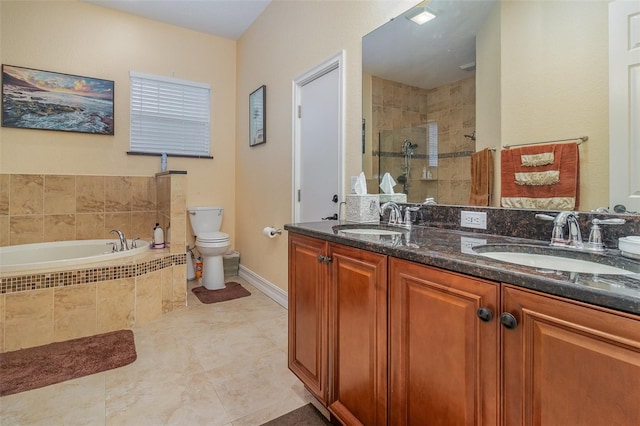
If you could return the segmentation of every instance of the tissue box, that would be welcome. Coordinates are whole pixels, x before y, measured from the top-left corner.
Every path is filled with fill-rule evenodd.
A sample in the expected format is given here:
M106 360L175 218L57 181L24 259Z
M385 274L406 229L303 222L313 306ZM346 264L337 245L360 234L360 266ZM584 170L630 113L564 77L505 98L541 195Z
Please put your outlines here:
M380 202L378 194L372 194L358 195L352 194L346 196L346 220L351 222L366 223L378 223L380 220L380 213L379 206Z
M403 193L395 193L393 194L379 194L379 199L381 203L389 202L402 203L407 203L407 194Z

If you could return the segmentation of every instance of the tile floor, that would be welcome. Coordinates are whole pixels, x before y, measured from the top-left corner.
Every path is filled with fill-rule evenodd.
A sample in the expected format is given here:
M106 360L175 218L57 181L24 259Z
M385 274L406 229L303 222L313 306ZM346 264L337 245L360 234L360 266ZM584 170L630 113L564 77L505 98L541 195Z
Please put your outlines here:
M249 297L208 305L201 304L188 290L188 307L167 314L134 330L138 358L134 363L117 369L34 390L0 398L0 422L1 426L18 425L168 425L255 426L308 403L311 398L300 382L287 368L287 311L244 280L234 276L231 280L239 282L253 294Z

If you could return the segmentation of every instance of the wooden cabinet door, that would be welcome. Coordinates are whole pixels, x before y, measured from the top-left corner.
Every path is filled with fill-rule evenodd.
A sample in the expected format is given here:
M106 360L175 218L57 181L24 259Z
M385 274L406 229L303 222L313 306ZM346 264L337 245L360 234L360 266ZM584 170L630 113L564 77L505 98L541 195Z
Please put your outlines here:
M389 259L389 300L390 426L409 425L417 426L436 425L498 425L499 405L499 324L498 320L499 298L499 284L397 259ZM493 317L485 322L478 317L479 308L485 308Z
M503 311L512 315L518 323L513 329L503 328L504 408L503 425L640 425L640 318L505 285L502 292Z
M378 425L382 426L387 424L387 314L387 257L385 256L344 246L329 244L329 255L331 259L329 270L330 302L329 310L330 395L329 411L341 422L346 425Z
M319 256L325 254L327 245L324 241L290 233L289 238L288 305L288 367L305 385L314 396L323 403L327 404L327 307L326 264L320 261Z

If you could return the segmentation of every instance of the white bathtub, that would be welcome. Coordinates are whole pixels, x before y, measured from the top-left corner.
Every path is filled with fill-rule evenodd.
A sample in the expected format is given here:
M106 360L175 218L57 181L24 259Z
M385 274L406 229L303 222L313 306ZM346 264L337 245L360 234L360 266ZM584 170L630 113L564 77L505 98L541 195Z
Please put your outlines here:
M112 243L119 245L119 240L111 239L101 240L83 240L40 243L0 247L0 274L20 272L30 273L45 270L54 270L61 267L68 269L76 269L88 264L125 257L132 256L143 253L150 249L150 243L142 240L136 241L137 248L119 252L112 252ZM129 240L129 248L133 241Z

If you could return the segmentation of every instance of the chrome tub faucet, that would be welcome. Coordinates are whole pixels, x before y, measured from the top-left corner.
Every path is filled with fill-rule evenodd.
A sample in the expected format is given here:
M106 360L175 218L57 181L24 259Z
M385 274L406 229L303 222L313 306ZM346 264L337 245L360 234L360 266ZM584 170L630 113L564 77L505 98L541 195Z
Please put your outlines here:
M118 251L122 251L129 250L128 244L124 234L122 231L113 229L115 230L110 230L110 234L116 233L117 234L120 241L120 246Z

